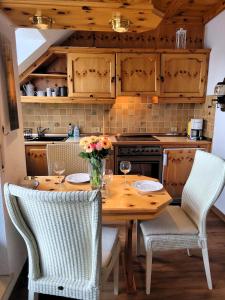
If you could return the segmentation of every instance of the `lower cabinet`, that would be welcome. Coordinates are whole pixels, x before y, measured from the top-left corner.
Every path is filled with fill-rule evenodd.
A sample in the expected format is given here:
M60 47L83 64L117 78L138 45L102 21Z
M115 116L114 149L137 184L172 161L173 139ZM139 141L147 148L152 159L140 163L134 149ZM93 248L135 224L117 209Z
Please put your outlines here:
M46 150L46 145L26 145L25 148L26 153L26 157L27 175L30 176L43 176L48 175L47 161Z
M46 145L26 145L25 148L26 153L26 157L27 175L30 176L47 176L48 174L47 161L47 154ZM114 152L112 151L106 159L106 169L112 169L114 173Z
M164 186L168 192L175 201L181 199L183 188L190 174L193 163L196 150L199 149L207 151L207 148L202 147L200 148L178 148L164 149L163 154L163 167L162 182Z

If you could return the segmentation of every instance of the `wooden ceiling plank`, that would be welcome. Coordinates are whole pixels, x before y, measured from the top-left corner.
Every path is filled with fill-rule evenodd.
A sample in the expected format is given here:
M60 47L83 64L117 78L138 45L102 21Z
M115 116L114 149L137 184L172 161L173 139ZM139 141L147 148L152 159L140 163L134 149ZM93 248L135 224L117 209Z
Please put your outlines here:
M108 2L102 1L65 1L67 2L60 0L39 0L38 2L33 0L26 0L28 1L20 0L4 0L0 1L0 7L19 7L23 8L32 7L41 7L45 9L55 8L59 8L59 9L67 7L67 9L70 9L74 7L81 7L98 8L102 7L105 8L120 9L118 8L129 9L154 9L154 7L151 2L152 1L146 0L138 1L106 1Z
M0 7L17 26L22 27L33 27L31 23L30 19L40 7L42 11L42 14L51 17L54 22L52 28L59 28L79 30L106 31L112 31L110 21L115 14L119 13L125 18L127 18L131 21L130 32L142 32L157 28L162 18L157 11L155 15L153 9L151 9L151 1L146 0L138 1L134 1L128 0L132 3L128 6L124 5L130 2L125 2L121 5L121 0L104 2L98 1L67 1L67 2L59 0L58 1L40 0L38 3L32 0L24 1L19 0L15 1L9 0L2 0L0 3ZM113 8L115 4L116 6L120 5L118 9ZM71 7L68 7L68 3L72 3ZM93 3L97 6L88 6ZM142 9L146 6L149 9ZM58 7L63 4L63 6Z
M203 18L203 21L204 25L209 22L209 21L215 17L225 9L225 1L223 0L221 0L215 5L207 12Z
M172 0L169 6L168 5L166 12L165 10L165 14L163 20L165 20L172 17L176 15L177 10L181 8L181 7L187 3L187 0Z

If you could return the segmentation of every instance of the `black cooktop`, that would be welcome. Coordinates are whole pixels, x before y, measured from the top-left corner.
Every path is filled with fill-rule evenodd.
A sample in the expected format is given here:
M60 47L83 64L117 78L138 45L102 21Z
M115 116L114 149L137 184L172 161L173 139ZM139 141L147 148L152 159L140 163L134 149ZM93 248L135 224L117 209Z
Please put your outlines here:
M117 142L118 141L158 141L158 139L150 134L124 134L122 135L116 135Z

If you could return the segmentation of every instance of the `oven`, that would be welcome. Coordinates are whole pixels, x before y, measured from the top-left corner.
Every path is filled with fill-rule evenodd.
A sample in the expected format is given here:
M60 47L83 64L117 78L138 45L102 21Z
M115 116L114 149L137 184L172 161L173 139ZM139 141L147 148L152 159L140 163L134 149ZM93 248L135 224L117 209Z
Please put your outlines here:
M129 174L138 174L155 178L159 179L161 182L162 176L162 164L163 152L161 147L156 145L143 145L117 145L115 148L115 174L123 174L120 170L120 162L126 160L131 161L131 170Z

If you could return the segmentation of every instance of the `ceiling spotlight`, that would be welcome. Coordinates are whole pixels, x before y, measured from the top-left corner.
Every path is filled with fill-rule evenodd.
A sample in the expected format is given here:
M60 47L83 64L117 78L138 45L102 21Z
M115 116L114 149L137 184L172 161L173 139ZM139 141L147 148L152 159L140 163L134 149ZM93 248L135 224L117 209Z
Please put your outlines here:
M39 29L47 29L52 27L52 25L54 22L52 18L45 16L37 15L35 15L30 18L32 24Z
M112 29L117 32L122 33L127 32L129 29L130 23L131 23L129 19L123 19L123 18L119 16L115 16L111 21Z

